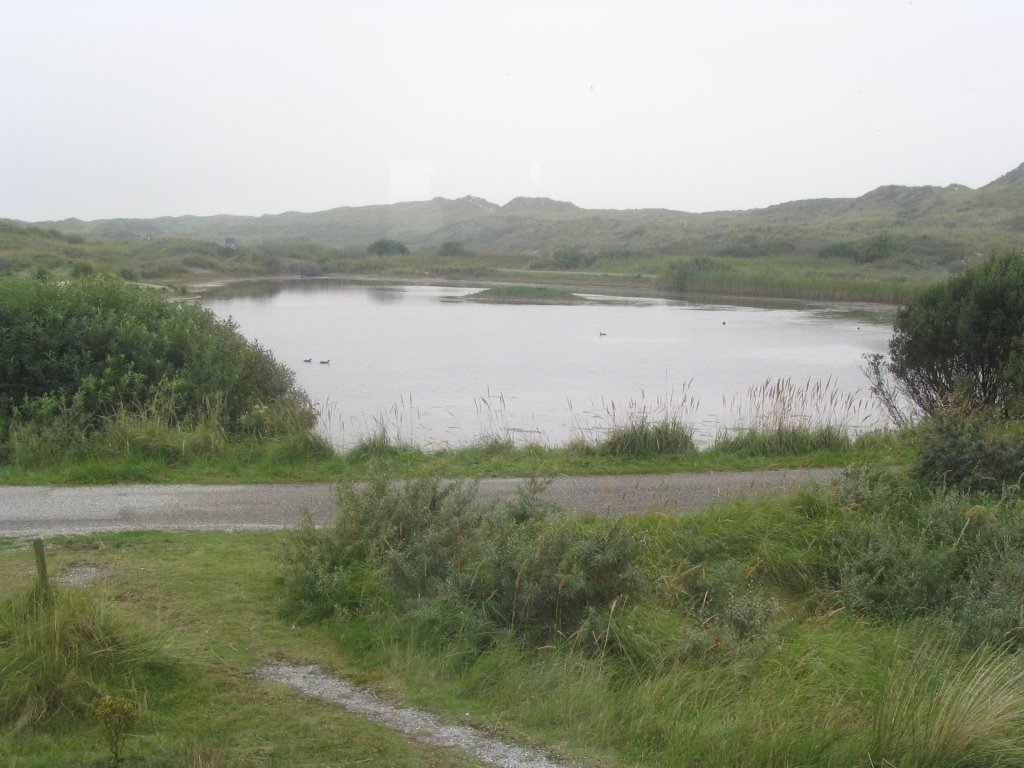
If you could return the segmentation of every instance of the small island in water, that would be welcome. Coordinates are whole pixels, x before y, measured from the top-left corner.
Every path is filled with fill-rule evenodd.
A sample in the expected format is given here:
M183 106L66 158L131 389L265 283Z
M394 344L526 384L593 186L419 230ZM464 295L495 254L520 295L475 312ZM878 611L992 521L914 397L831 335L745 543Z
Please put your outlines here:
M465 296L463 300L500 303L543 304L572 304L587 303L586 299L565 289L540 286L499 286L490 288Z

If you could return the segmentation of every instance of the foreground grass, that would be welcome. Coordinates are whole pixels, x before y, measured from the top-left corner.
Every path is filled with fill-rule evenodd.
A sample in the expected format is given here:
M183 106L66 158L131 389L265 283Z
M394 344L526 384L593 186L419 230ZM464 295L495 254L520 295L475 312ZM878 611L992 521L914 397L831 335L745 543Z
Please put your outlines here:
M461 755L417 744L385 728L348 715L334 707L302 699L277 687L256 681L249 673L254 664L276 654L299 660L314 660L345 671L345 663L324 631L314 628L297 628L279 620L275 607L278 599L267 569L276 557L277 538L260 534L205 534L166 535L157 533L59 539L48 543L51 574L71 565L96 564L108 569L107 575L87 587L58 587L71 594L85 590L104 596L112 613L147 625L152 632L167 636L167 653L177 665L177 674L136 692L144 711L126 746L127 766L342 766L346 765L393 766L476 765ZM6 766L109 765L109 757L92 721L86 717L70 717L42 727L30 727L11 734L7 726L0 730L0 763ZM6 600L32 582L32 551L9 542L0 544L0 600Z
M357 765L423 766L475 764L454 753L420 746L385 729L252 678L252 667L268 657L316 663L457 721L478 723L509 737L547 745L587 765L720 766L1020 765L1024 696L1017 657L991 650L961 651L945 619L921 613L900 619L854 611L850 601L828 591L816 576L831 560L818 547L847 514L857 518L845 500L814 490L797 496L744 501L686 518L647 516L628 519L625 527L648 543L642 552L641 604L616 605L593 641L562 637L540 647L495 635L481 647L470 630L443 635L436 611L399 611L377 587L363 593L364 604L314 624L281 619L282 590L274 576L285 533L132 533L60 538L49 541L51 573L82 564L102 566L106 573L89 587L61 587L69 593L85 589L105 598L112 613L166 637L165 648L178 673L145 682L143 716L127 742L127 764L140 766ZM108 765L93 723L79 716L0 735L0 759L13 766ZM0 601L20 592L33 578L32 553L25 545L0 541ZM739 593L720 592L678 614L655 607L703 584L734 584ZM968 545L953 514L954 549ZM583 521L581 532L602 523Z

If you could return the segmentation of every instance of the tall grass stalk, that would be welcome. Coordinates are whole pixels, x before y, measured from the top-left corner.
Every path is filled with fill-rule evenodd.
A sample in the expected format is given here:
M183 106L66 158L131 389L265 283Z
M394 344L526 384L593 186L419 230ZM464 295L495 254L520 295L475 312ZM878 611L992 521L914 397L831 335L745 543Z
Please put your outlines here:
M853 434L878 429L880 425L868 399L859 396L859 392L841 393L836 381L830 377L824 380L809 379L799 385L788 378L770 379L748 389L745 400L723 398L723 404L732 415L733 429L721 431L711 444L715 450L747 456L760 455L787 455L851 448Z
M622 409L613 401L602 403L604 417L598 426L583 427L577 424L578 437L570 443L570 449L579 454L640 458L661 455L687 453L696 450L693 427L686 423L686 415L697 411L700 401L689 393L690 382L685 382L680 397L673 393L652 403L645 402L642 391L640 400L631 400Z

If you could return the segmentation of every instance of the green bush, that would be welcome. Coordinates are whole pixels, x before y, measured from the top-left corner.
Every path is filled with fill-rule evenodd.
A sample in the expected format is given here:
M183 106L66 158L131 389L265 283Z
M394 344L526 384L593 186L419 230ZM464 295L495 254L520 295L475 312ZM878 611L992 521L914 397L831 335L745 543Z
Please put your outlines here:
M576 634L595 612L606 612L634 589L634 564L645 539L620 523L606 521L591 523L547 518L549 507L537 497L542 485L530 482L501 506L477 503L475 486L427 478L397 484L380 475L361 488L345 487L339 495L339 516L333 527L317 530L307 526L295 534L282 553L287 612L312 618L398 603L426 618L444 635L465 634L469 627L477 642L489 643L505 632L531 642L546 642Z
M990 642L1024 644L1024 579L1024 499L1019 494L979 496L952 490L930 491L898 475L855 471L838 487L833 503L840 512L826 539L825 573L847 606L861 612L898 620L925 615L946 617L973 643Z
M968 408L989 407L998 409L1003 416L1024 413L1024 253L1012 252L997 256L959 275L922 291L913 302L899 311L890 345L891 371L908 397L927 414L953 402Z
M945 408L934 413L919 430L919 444L914 470L915 475L929 484L952 487L967 491L999 492L1006 486L1020 486L1024 478L1024 421L1005 419L990 410L966 411L961 409Z
M260 410L276 403L290 402L310 428L315 418L303 395L293 387L293 374L261 347L242 338L233 323L218 320L211 312L193 304L168 302L156 291L111 279L96 278L66 281L0 281L0 402L0 426L6 430L36 426L42 429L59 417L66 426L89 432L119 413L155 408L174 424L213 416L228 434L251 430Z
M409 252L407 246L402 242L391 239L381 238L370 244L367 248L368 253L374 255L391 255L406 254Z

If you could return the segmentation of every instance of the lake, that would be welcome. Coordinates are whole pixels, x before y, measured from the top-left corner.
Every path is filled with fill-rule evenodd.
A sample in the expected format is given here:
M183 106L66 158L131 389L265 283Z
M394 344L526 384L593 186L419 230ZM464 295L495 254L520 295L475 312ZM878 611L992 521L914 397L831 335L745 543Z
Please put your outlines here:
M228 286L206 295L202 303L221 318L233 318L242 334L264 346L296 373L296 381L320 407L322 430L342 449L384 427L391 437L430 448L465 444L486 436L510 436L519 443L565 444L575 437L598 438L609 427L632 418L678 417L695 428L698 439L705 444L721 430L751 423L782 407L791 408L793 418L816 422L837 420L859 430L883 424L860 367L864 353L886 353L894 309L870 305L831 306L808 303L732 304L585 295L584 304L500 304L466 301L476 288L305 280Z

